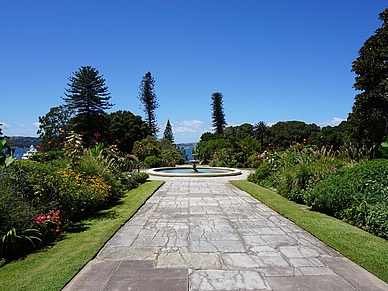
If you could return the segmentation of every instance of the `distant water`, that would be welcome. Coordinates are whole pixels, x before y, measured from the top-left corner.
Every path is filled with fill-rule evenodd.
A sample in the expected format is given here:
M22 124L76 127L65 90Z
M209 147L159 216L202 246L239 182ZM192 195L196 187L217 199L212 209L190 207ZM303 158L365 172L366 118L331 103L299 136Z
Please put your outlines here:
M195 146L182 146L178 145L180 149L183 147L185 152L186 156L187 157L185 162L187 162L191 160L193 160L192 151L194 147Z
M22 159L23 154L28 150L28 148L24 149L25 148L16 147L13 154L13 157L17 159Z

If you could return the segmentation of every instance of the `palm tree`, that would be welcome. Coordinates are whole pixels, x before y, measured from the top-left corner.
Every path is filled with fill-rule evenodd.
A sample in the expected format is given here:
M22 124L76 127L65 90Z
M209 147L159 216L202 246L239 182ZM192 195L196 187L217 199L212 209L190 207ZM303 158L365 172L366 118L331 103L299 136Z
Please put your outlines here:
M265 122L263 121L259 121L254 127L254 131L256 138L260 140L261 146L263 148L264 141L264 137L268 135L269 131L269 129Z

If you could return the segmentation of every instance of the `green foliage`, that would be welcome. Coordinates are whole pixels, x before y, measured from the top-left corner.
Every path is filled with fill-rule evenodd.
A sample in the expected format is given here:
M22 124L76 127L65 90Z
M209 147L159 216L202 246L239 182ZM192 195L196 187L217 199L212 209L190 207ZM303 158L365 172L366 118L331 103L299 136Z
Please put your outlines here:
M147 122L153 136L156 136L158 132L158 128L156 116L155 111L159 106L157 97L154 91L155 81L151 74L151 72L147 72L143 77L141 83L139 87L139 93L138 97L143 107L144 112L146 117L145 118Z
M175 145L168 140L164 138L159 141L154 136L150 136L138 142L135 142L133 153L141 162L145 162L146 158L152 156L160 159L160 166L174 166L177 164L182 164L184 161L183 157L179 151L175 146Z
M386 138L386 141L381 143L381 147L378 149L382 156L382 157L387 158L388 158L388 135Z
M64 156L56 152L48 152L37 155L36 160L17 160L6 168L0 168L0 221L0 237L4 243L0 246L3 250L2 263L5 257L8 261L17 258L36 248L38 244L32 244L37 241L31 234L39 232L40 247L45 244L54 240L61 230L62 221L73 222L89 217L98 211L109 206L124 195L124 182L127 189L131 189L146 181L148 177L148 173L137 173L125 178L121 173L121 166L119 156L113 148L105 148L102 143L92 149L83 151L78 137L75 133ZM69 160L72 167L67 167Z
M357 226L362 227L375 233L384 233L377 226L386 213L386 206L383 202L387 200L388 196L388 160L376 159L368 162L362 162L351 168L345 168L319 182L309 194L305 196L306 203L311 206L313 210L319 211L347 221ZM383 230L386 224L382 224ZM378 222L372 220L375 218Z
M39 117L39 129L37 133L42 142L42 150L45 151L62 149L64 141L65 133L69 128L69 123L71 119L74 115L74 110L62 105L60 106L51 108L49 112L43 117Z
M159 157L151 156L147 156L144 161L144 165L148 168L156 168L161 166L162 164L161 159L157 158Z
M6 138L2 138L1 140L0 138L0 167L4 166L6 167L10 165L13 161L12 153L11 150L7 144L7 142ZM9 156L7 158L6 152L8 151Z
M221 148L213 153L210 160L209 165L213 166L222 167L232 167L237 166L237 161L235 158L234 152L233 148Z
M268 180L269 176L271 176L273 167L273 164L271 163L267 160L268 161L262 161L254 173L251 173L248 177L248 181L261 185L263 185L262 182L266 180Z
M149 177L149 174L145 172L132 172L130 177L134 184L137 186L137 185L145 183Z
M49 150L51 151L44 152L40 152L33 155L28 159L32 161L38 161L36 162L42 163L51 161L55 161L63 158L64 156L64 151L62 150Z
M237 126L229 126L225 128L223 134L223 138L224 138L234 144L237 144L247 137L254 137L254 128L252 124L244 123L244 124Z
M106 137L107 126L107 122L105 114L105 110L109 109L114 105L108 102L111 98L108 88L105 84L105 80L96 69L89 66L81 66L78 71L73 73L73 76L69 77L68 87L65 93L65 97L61 98L66 102L66 108L75 111L75 116L72 121L72 130L83 135L83 143L88 147L97 135L102 135L102 139Z
M14 228L13 228L2 236L0 243L0 257L5 259L8 261L18 258L25 255L32 250L36 249L42 242L41 237L41 233L36 229L26 229L19 232Z
M358 52L358 57L352 64L352 70L356 75L354 88L362 92L355 96L355 101L348 119L351 126L349 127L352 137L369 148L373 146L379 146L383 139L387 134L387 123L388 101L387 97L388 91L388 82L387 78L388 62L388 8L379 14L379 19L383 22L382 26L375 31L375 34L368 38Z
M148 136L152 134L151 130L147 123L142 120L141 116L135 115L128 111L122 111L120 110L109 114L107 117L109 121L109 136L108 140L111 144L115 144L120 152L127 153L131 153L135 142L144 139Z
M172 143L174 143L174 138L171 124L169 120L168 119L164 133L164 138L168 140Z
M144 161L147 156L159 156L160 154L160 148L159 148L157 139L153 136L149 136L140 141L136 141L134 145L133 154L142 162Z
M18 191L18 188L23 188L12 180L13 175L9 168L4 170L4 168L0 170L0 236L5 234L9 230L12 228L19 230L29 228L31 223L35 217L39 213L29 202L26 198L23 192Z
M370 232L378 236L383 238L388 239L388 205L387 198L386 196L385 200L379 202L369 208L365 220L365 229L366 229Z
M215 133L222 134L225 128L226 124L224 111L223 106L223 97L222 93L218 92L214 92L211 97L212 101L211 106L212 104L212 122L215 132Z
M218 150L227 149L232 149L234 148L232 143L226 140L221 138L217 138L217 136L214 136L218 139L212 139L204 141L201 140L201 141L196 144L195 151L198 156L203 162L203 163L207 163L212 157L213 153L217 152Z
M254 134L257 139L261 141L260 142L261 147L264 147L264 140L268 135L270 133L270 129L269 128L264 121L261 121L255 125L254 128Z
M294 145L299 144L303 144L307 141L309 137L315 133L320 131L320 129L317 125L313 124L307 124L303 122L299 121L288 121L286 122L282 121L272 125L269 129L269 135L268 142L273 146L275 146L280 149L286 149Z

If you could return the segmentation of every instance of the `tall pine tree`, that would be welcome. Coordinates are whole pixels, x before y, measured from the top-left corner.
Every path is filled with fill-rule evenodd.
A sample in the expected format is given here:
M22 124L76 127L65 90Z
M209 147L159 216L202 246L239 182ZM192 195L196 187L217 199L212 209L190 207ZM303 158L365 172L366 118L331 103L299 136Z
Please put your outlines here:
M153 136L156 136L159 130L158 128L156 116L155 111L159 106L157 97L154 91L155 81L151 74L151 72L147 72L143 77L141 83L139 87L139 94L138 98L143 106L143 110L145 114L146 121L151 129Z
M83 136L83 141L86 146L90 146L90 143L96 135L100 135L102 139L107 130L107 123L105 110L109 109L114 105L108 102L111 98L108 88L105 84L105 80L96 69L89 66L82 66L78 71L73 73L73 76L69 77L68 87L65 94L66 97L62 97L69 109L75 110L75 116L72 121L74 131Z
M214 92L211 97L212 101L212 122L215 132L215 133L222 134L225 128L226 124L224 111L223 106L223 97L222 93L218 92Z

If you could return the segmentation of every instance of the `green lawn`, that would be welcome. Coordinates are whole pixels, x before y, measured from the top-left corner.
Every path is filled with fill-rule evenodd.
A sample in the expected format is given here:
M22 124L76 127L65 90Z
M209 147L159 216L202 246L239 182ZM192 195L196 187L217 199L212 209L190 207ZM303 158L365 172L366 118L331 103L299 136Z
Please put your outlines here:
M98 217L83 222L83 228L77 231L67 233L64 239L56 243L52 248L33 254L29 255L26 259L17 261L6 265L0 269L0 291L7 290L46 291L61 290L64 286L88 261L92 259L105 243L144 203L164 182L162 181L149 181L130 191L120 200L120 203L108 210L102 211Z
M353 261L384 281L388 283L388 241L373 235L353 226L329 216L309 210L307 206L298 204L290 201L272 191L268 190L248 181L229 181L234 185L251 195L318 238L323 242L336 250L346 257Z

